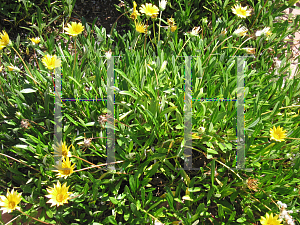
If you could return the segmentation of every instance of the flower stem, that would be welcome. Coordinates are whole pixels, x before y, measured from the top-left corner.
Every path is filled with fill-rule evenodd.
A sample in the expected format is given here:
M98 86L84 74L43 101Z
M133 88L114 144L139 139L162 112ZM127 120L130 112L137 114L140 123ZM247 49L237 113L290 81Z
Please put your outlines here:
M75 68L76 58L76 37L74 38L74 42L75 54L74 52L75 56L74 61L74 66L72 72L72 76L73 78L73 73Z
M98 167L106 166L112 164L121 163L125 161L122 160L120 161L118 161L110 163L106 163L98 165L94 165L90 167L85 168L73 171L73 172L77 172L81 171L86 170L97 167L100 168Z
M160 11L160 15L159 24L159 28L158 39L158 43L160 40L160 33L161 19L162 11Z
M31 76L36 86L36 84L37 84L35 80L33 78L32 74L28 68L24 61L20 55L12 45L12 48L16 53L19 57L20 59L23 63L26 68Z
M146 49L145 51L146 45L146 40L148 28L148 20L147 18L146 25L146 31L144 45L144 58L146 54Z
M185 42L183 46L180 50L175 60L176 61L180 54L183 49L190 39L191 38L190 36L186 42Z
M16 53L20 59L23 63L25 67L30 75L35 84L36 86L37 84L37 83L33 77L33 76L26 64L20 55L13 46L11 46L12 48ZM39 90L41 89L38 89L41 96L44 101L43 93Z
M153 19L153 25L154 39L154 43L156 44L155 30L155 23Z
M138 36L135 43L133 50L135 50L136 45L140 36L139 34Z

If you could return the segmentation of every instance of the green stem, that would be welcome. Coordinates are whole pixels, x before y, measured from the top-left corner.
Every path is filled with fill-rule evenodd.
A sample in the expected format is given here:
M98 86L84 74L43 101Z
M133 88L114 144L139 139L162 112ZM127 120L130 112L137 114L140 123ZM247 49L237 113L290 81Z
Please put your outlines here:
M33 77L33 76L26 64L20 55L12 45L12 48L16 53L24 65L31 77L35 84L36 86L37 84L37 83ZM43 99L44 99L43 94L40 90L41 89L38 89L40 94L42 98Z
M75 36L74 43L75 53L74 66L72 72L72 76L73 78L73 73L75 68L76 60L76 38Z
M155 23L153 19L153 25L154 39L154 43L156 44L155 31Z
M158 39L158 43L160 40L160 33L161 19L162 11L160 11L160 15L159 24L159 28Z
M136 45L140 36L139 34L138 36L135 43L133 50L135 50Z
M191 38L190 36L186 42L185 42L183 46L180 50L175 60L176 61L180 54L183 49L190 39Z
M146 48L146 40L148 28L148 19L147 17L146 26L146 32L144 44L144 58L146 54L145 46Z

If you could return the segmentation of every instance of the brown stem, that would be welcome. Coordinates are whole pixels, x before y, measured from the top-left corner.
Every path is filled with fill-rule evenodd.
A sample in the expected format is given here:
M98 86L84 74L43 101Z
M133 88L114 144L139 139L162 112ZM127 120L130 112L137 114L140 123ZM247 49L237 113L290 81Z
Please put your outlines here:
M103 166L107 166L108 165L120 163L124 162L123 159L122 161L118 161L110 163L103 163L105 164L96 165L89 167L77 170L73 171L76 172L82 171L85 170L89 170L87 169L98 167L98 168Z
M32 219L33 219L44 224L53 225L55 225L50 223L44 222L42 221L27 214L18 209L17 208L18 211Z
M269 0L266 0L264 5L261 9L254 21L250 28L250 31L251 29L259 16L261 13L263 9L268 1Z

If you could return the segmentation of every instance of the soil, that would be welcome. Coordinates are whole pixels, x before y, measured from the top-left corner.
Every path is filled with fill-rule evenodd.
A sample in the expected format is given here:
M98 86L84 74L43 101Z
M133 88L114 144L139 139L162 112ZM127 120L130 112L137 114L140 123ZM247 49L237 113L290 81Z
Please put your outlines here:
M76 21L84 19L91 25L95 19L95 25L98 27L102 26L102 27L106 28L107 35L110 32L113 25L118 19L117 25L115 25L115 29L121 34L127 31L130 27L126 25L129 24L129 19L117 10L115 5L119 5L120 7L124 7L121 1L117 0L76 0L74 8L72 12L70 21ZM17 16L16 22L12 19L2 13L1 8L0 13L0 32L4 29L8 32L11 40L16 40L17 36L20 35L21 40L25 39L29 35L29 31L21 27L31 28L29 22L31 22L31 18L29 18L34 12L30 11L26 18L23 15L24 13L24 9L20 10L23 14L21 13L11 14ZM47 14L45 7L42 7L40 0L32 0L32 2L40 6L41 10ZM57 26L61 24L64 20L60 19L53 23ZM3 3L6 2L7 5L11 3L11 0L4 0ZM45 32L52 32L49 29Z

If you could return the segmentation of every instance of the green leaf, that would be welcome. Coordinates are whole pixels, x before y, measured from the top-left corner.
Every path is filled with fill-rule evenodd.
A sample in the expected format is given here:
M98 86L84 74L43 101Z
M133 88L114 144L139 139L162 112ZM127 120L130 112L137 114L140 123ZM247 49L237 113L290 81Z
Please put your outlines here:
M116 205L120 202L118 200L113 197L110 196L109 198L111 202L115 205Z
M137 99L137 96L131 92L129 91L120 91L119 94L124 95L128 95L134 98L135 99Z
M201 188L199 187L192 187L194 188L189 188L188 191L191 192L197 192L201 191Z
M70 115L66 114L63 115L68 118L75 126L78 126L78 124Z
M112 216L108 216L107 219L110 223L118 225L116 224L118 224L114 217L111 215Z

